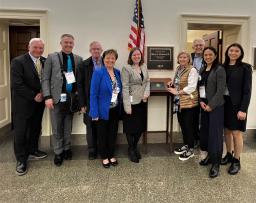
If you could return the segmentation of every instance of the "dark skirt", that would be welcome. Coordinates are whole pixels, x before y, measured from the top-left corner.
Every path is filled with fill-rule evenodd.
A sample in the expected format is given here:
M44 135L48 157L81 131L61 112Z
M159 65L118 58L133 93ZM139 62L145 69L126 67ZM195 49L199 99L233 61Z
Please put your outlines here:
M132 106L132 113L131 115L124 113L123 122L123 129L124 133L132 134L135 133L141 133L146 131L147 127L147 103L143 102L141 102L141 103L133 105Z
M225 128L226 128L233 131L238 130L244 132L246 131L246 127L247 117L246 120L238 120L237 115L238 111L239 113L240 107L237 105L233 105L230 97L229 96L225 96L224 117L224 124Z

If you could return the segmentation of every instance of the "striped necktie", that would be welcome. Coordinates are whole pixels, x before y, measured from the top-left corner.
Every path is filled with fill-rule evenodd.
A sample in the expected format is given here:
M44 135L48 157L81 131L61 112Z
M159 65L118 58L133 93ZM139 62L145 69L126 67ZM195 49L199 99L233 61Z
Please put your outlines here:
M67 72L72 72L73 70L72 63L70 55L67 55ZM67 84L66 82L66 91L70 93L72 90L72 84Z
M39 58L37 59L36 60L35 66L40 80L41 80L42 72L41 74L42 69L41 62Z

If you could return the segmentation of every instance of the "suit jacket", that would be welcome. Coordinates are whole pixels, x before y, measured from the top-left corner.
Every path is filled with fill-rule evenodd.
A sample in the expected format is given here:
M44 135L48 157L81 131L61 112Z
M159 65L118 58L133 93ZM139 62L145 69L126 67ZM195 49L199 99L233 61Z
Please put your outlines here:
M218 65L218 66L212 69L209 74L207 81L207 86L205 90L206 92L206 97L208 101L208 105L213 109L224 104L224 95L226 87L226 73L224 68L220 65ZM201 73L206 69L204 68L199 72Z
M34 99L37 94L40 93L41 89L41 85L39 77L35 66L33 61L28 53L25 54L17 57L12 60L11 65L11 81L12 103L12 111L14 114L18 114L25 117L30 117L34 112L34 110L36 102ZM44 66L45 58L44 57L40 57L41 63L42 63L42 67Z
M123 68L121 74L123 89L123 99L124 109L126 112L131 110L131 105L134 104L139 104L142 100L145 94L146 95L150 96L150 79L148 73L146 64L143 64L141 67L144 79L141 78L140 74L136 71L134 66L128 65L124 67ZM130 96L132 96L132 101L131 103Z
M89 59L84 60L78 68L77 80L78 94L79 103L80 107L87 107L87 110L89 110L90 98L90 88L91 82L94 66L93 62L92 57L87 58Z
M56 53L49 54L45 62L45 64L42 76L42 86L43 94L45 98L52 98L55 104L59 103L61 93L62 93L63 80L63 76L61 70L61 64L60 64L58 55L58 53L61 59L61 63L63 64L63 57L61 52L54 52ZM82 62L82 57L81 57L77 55L73 54L75 63L75 73L77 69L77 68Z
M233 105L237 105L240 106L240 110L243 112L247 112L249 105L251 96L252 82L252 68L250 64L245 63L241 63L235 68L227 82L227 86L231 100Z
M105 66L100 69L96 69L93 74L91 82L90 95L90 110L89 115L93 118L97 118L97 117L104 120L108 120L109 118L109 110L111 102L112 94L112 83L109 75ZM121 81L120 72L118 69L114 68L114 71L118 84L119 89L120 87L120 91L118 95L118 102L119 108L121 107L122 103L122 97L121 99L122 91L122 85Z

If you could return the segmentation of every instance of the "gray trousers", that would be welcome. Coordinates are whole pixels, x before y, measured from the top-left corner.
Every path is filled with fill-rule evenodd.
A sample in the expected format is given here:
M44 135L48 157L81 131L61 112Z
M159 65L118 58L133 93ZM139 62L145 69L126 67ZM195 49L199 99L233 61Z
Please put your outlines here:
M58 155L62 153L64 149L65 150L69 150L71 146L71 135L72 127L73 113L65 112L61 111L61 109L60 104L55 104L53 109L50 112L51 116L52 130L52 140L54 151L54 153Z

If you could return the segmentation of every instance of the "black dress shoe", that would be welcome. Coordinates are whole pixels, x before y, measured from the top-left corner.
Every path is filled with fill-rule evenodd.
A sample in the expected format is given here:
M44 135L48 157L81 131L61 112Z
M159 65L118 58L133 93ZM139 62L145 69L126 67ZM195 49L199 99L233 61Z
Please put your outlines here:
M60 155L55 154L54 160L54 164L57 166L61 166L63 162L63 154L58 154Z
M210 159L208 155L207 157L199 162L200 165L202 166L206 166L210 163Z
M22 162L18 161L16 167L16 174L20 176L25 175L27 172L27 166L26 162Z
M136 155L135 151L131 149L128 150L128 154L130 161L131 161L135 163L139 163L139 160L137 156Z
M241 167L240 160L235 158L233 158L233 161L228 171L229 174L231 175L235 175L240 171Z
M228 163L232 163L233 157L233 151L232 154L229 152L228 151L224 158L221 159L221 165L227 165Z
M109 159L111 165L113 166L117 166L118 165L118 161L117 160L113 162L112 163L111 159Z
M213 164L210 170L209 175L210 178L214 178L218 176L219 172L220 165L218 164Z
M34 160L43 159L47 157L47 153L46 153L42 151L38 150L32 153L30 153L29 158L30 160Z
M106 168L110 168L110 162L109 162L105 164L102 162L103 167Z
M72 160L72 153L71 149L67 150L64 150L63 153L63 158L66 160Z
M135 151L135 155L136 155L138 159L141 159L141 155L138 149L139 148L135 148L134 153Z
M88 157L89 160L95 160L97 158L97 154L93 152L89 152Z

